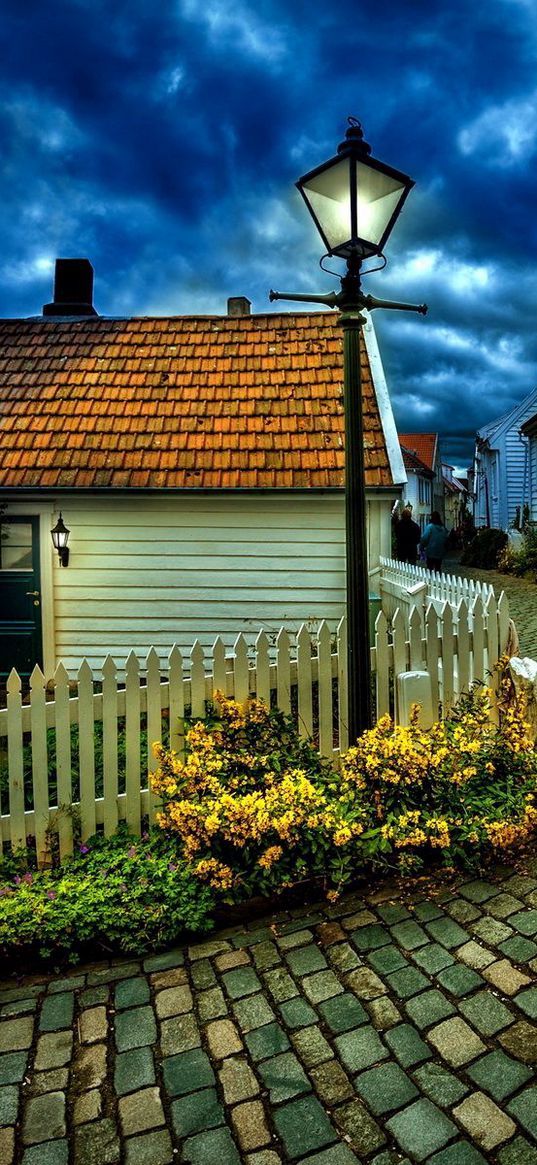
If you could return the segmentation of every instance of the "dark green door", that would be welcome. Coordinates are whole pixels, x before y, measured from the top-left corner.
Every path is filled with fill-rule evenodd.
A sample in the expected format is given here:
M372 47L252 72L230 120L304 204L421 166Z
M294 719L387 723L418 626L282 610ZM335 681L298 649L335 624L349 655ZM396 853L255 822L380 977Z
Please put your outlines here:
M39 519L35 517L3 518L0 522L0 680L6 680L13 666L22 678L28 678L36 663L42 667L41 599L39 563Z

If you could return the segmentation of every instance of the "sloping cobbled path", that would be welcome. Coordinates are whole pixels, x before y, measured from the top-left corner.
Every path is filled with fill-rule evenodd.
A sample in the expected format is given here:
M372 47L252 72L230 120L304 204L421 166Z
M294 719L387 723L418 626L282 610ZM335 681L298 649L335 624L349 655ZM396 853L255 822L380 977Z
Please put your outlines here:
M434 886L401 896L387 883L371 894L350 895L334 906L305 907L215 934L207 941L146 958L87 965L65 976L0 982L0 1162L4 1165L166 1165L177 1161L198 1165L275 1165L308 1161L309 1165L401 1165L416 1162L431 1165L537 1165L537 859L526 861L523 873L502 868L487 877Z
M445 571L462 577L487 583L493 587L497 597L505 590L509 606L510 614L516 625L520 641L520 655L528 657L537 661L537 585L531 581L495 571L487 571L461 566L457 560L445 559Z

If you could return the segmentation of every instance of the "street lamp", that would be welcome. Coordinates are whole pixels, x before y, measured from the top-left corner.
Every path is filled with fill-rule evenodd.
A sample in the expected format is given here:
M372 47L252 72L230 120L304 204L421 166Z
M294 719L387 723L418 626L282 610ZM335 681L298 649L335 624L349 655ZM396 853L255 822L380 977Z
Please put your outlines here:
M347 270L341 281L341 290L327 295L292 294L270 291L268 298L320 303L339 309L343 333L345 435L346 568L346 599L348 646L347 674L348 680L348 727L350 744L372 724L369 625L369 589L367 553L362 401L360 355L360 331L366 320L360 310L381 307L426 313L428 307L379 300L361 292L360 270L363 260L381 254L414 182L409 177L370 156L371 150L356 119L350 117L345 139L339 146L336 156L299 179L296 184L311 214L328 253L346 259Z

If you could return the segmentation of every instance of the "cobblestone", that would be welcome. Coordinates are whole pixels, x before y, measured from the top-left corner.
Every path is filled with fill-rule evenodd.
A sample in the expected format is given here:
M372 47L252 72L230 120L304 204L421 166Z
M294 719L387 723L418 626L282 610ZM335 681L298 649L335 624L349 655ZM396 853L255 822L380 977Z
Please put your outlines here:
M0 1162L11 1165L171 1165L177 1160L197 1165L350 1165L354 1159L373 1165L537 1165L537 882L528 856L523 873L497 869L489 878L453 881L433 898L401 899L393 885L384 885L363 900L352 894L333 907L305 908L250 927L236 927L192 947L135 960L77 968L77 973L0 986Z

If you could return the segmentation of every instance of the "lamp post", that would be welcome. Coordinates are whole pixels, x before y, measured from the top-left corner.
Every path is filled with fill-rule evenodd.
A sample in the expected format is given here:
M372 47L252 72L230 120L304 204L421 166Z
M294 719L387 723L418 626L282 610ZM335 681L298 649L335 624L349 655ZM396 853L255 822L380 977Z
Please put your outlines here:
M343 333L345 444L346 576L348 711L348 727L350 744L372 724L369 625L369 590L367 552L363 425L360 355L360 332L365 320L361 309L393 308L426 314L427 307L379 300L362 293L360 273L363 260L381 254L413 183L409 177L370 156L371 150L356 119L350 117L345 139L339 146L336 156L299 179L296 184L313 218L328 254L346 259L347 270L341 280L341 290L327 295L292 294L270 291L268 298L321 303L339 310Z

